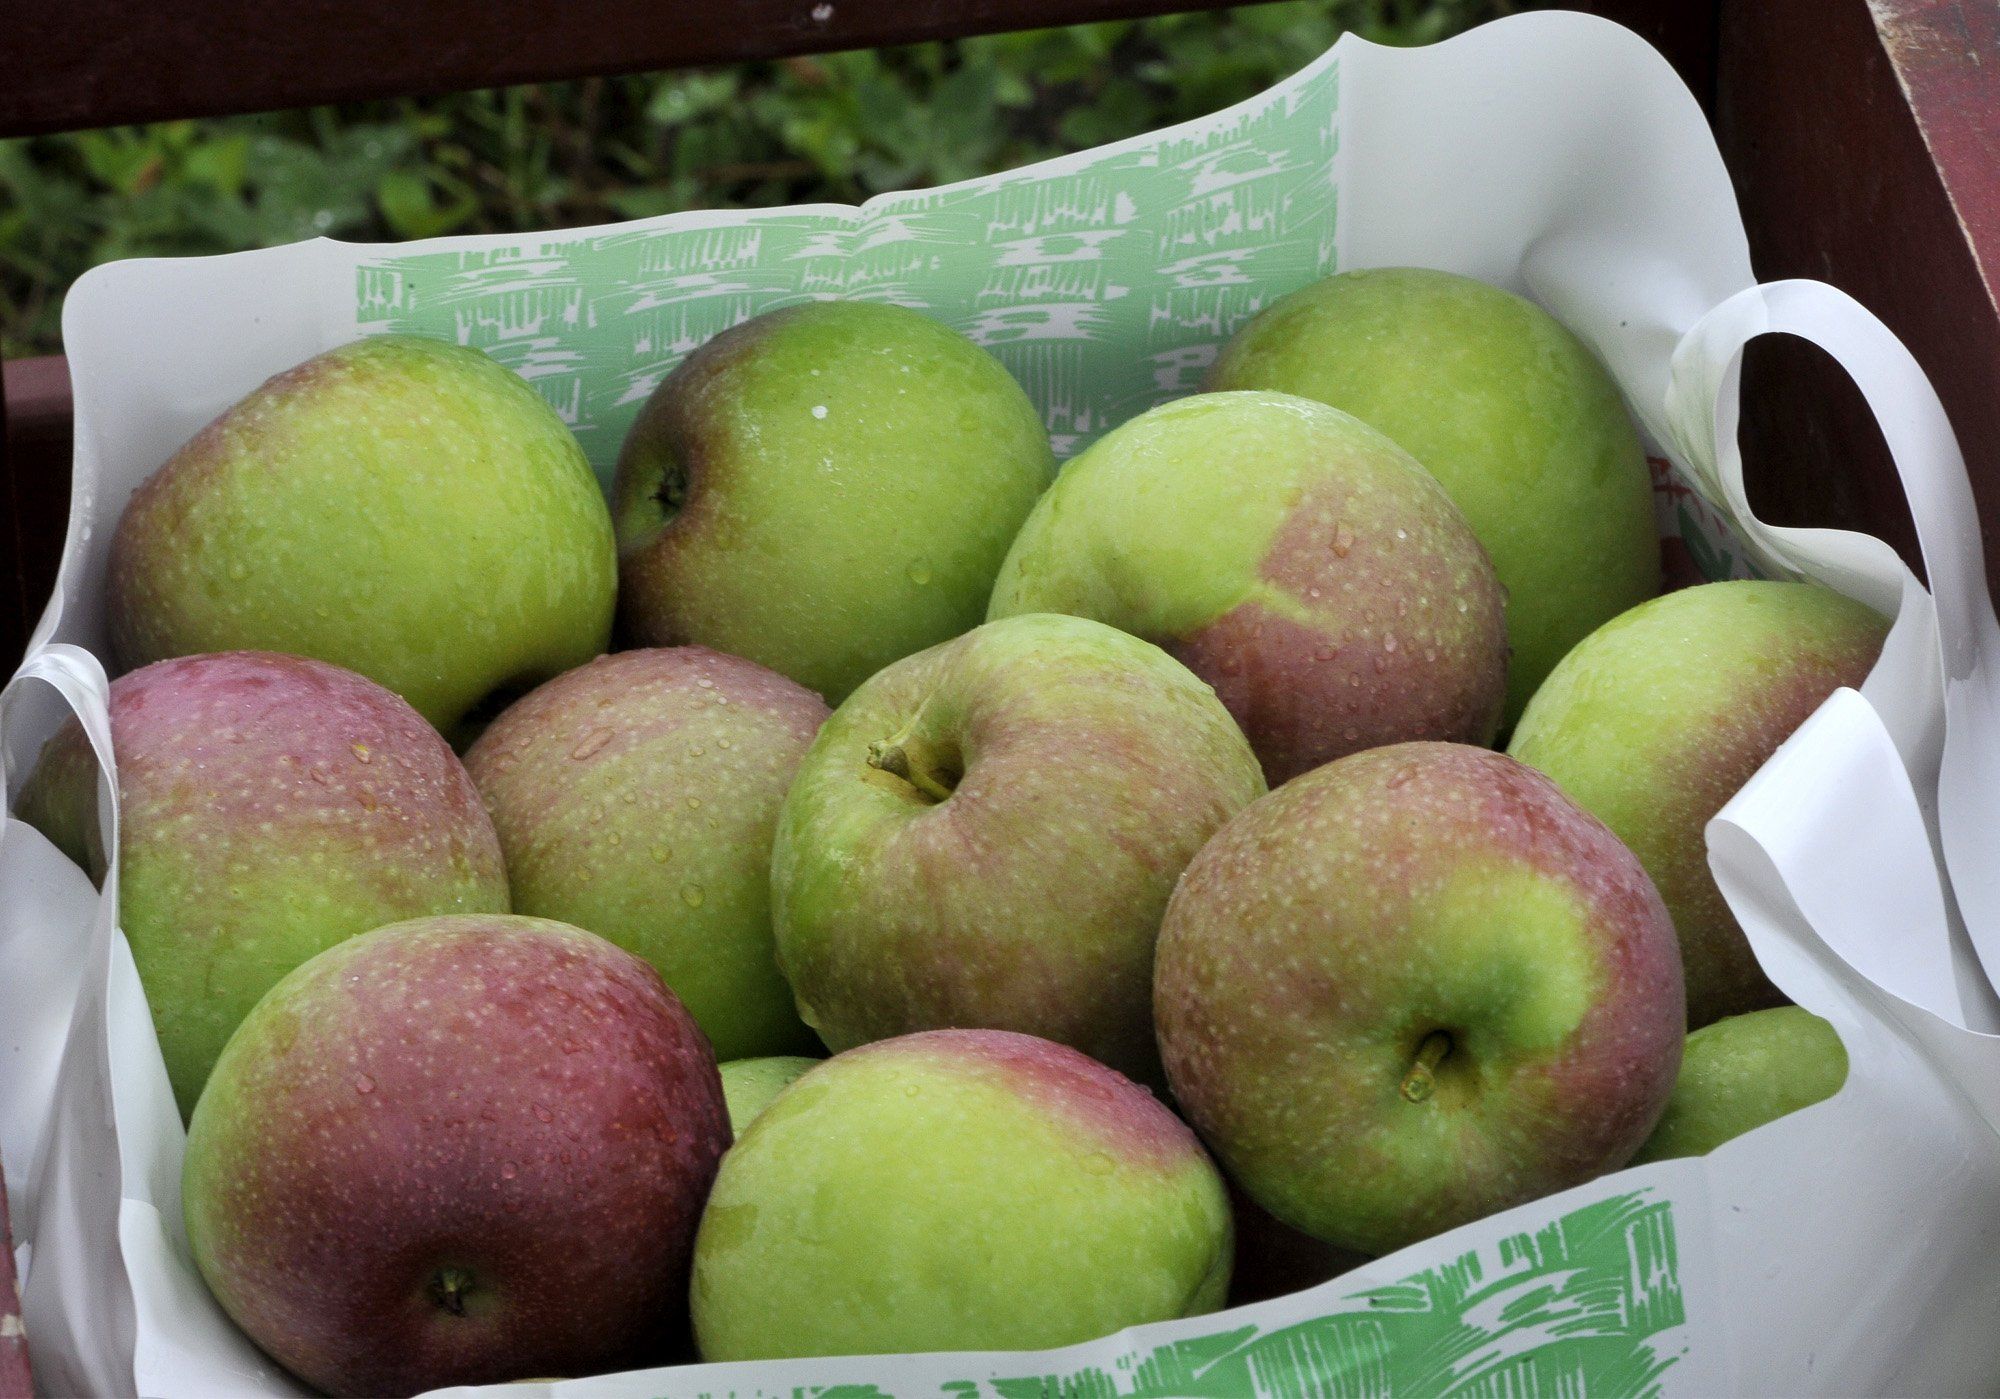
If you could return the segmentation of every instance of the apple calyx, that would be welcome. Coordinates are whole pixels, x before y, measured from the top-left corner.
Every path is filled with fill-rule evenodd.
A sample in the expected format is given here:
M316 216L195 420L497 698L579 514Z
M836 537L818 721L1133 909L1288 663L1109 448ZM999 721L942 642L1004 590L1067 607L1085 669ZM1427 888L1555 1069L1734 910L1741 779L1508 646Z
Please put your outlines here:
M1436 1030L1428 1034L1419 1045L1415 1060L1403 1079L1400 1088L1401 1096L1408 1102L1421 1103L1431 1099L1436 1087L1435 1071L1453 1048L1452 1036L1445 1030Z
M670 458L664 463L659 483L650 494L660 507L663 522L670 522L680 513L689 491L690 474L686 463L677 456Z
M429 1288L433 1301L443 1310L454 1316L465 1316L467 1312L467 1298L477 1287L471 1271L448 1265L438 1271L431 1280Z

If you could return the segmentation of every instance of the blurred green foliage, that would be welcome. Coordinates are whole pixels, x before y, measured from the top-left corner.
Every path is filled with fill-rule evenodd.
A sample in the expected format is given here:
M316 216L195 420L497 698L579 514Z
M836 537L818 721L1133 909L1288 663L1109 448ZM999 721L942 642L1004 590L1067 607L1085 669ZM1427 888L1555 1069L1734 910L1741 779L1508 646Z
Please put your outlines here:
M728 69L593 80L259 116L169 123L0 142L0 352L10 356L56 350L61 293L83 270L110 258L224 252L322 235L364 240L591 224L691 208L858 201L880 191L945 183L1110 141L1221 108L1255 93L1325 50L1347 29L1386 44L1425 44L1523 5L1501 0L1292 0L1232 10L752 64Z

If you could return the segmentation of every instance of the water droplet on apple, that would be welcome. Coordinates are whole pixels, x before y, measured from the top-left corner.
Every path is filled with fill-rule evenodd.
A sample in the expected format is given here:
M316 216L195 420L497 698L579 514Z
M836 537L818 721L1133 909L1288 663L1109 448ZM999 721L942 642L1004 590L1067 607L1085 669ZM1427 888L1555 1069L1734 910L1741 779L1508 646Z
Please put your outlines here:
M603 749L612 739L612 731L603 727L588 732L572 750L570 755L573 760L584 760Z
M718 748L725 751L731 749L732 745L730 741L726 738L719 738L716 740Z
M1103 1152L1093 1152L1086 1156L1083 1163L1085 1168L1090 1174L1102 1176L1110 1174L1116 1166L1112 1157Z
M691 909L700 907L705 899L705 893L699 884L689 883L683 885L680 892L683 902Z
M519 1172L516 1163L509 1161L504 1161L501 1166L500 1175L503 1180L514 1180Z
M671 852L669 847L664 845L654 846L652 853L652 858L656 864L665 864L670 857Z
M371 753L366 744L357 742L351 745L351 750L358 761L364 764L371 762Z
M1392 633L1384 636L1383 648L1386 653L1392 654L1397 650L1398 642L1395 635Z
M1385 657L1381 655L1377 655L1372 660L1372 668L1375 673L1379 675L1385 673L1387 666L1387 661Z
M918 1084L913 1083L906 1084L903 1090L905 1096L909 1098L915 1098L921 1095L921 1089Z
M692 757L700 757L704 756L705 750L701 745L695 744L690 744L687 749L688 755Z
M566 1038L560 1042L559 1047L564 1054L575 1054L581 1052L582 1047L580 1043L573 1039Z
M925 586L931 581L932 574L930 566L926 560L920 558L911 562L907 570L907 574L913 584L920 587Z
M694 810L699 809L702 805L701 801L698 797L690 796L686 799L686 804L689 809Z
M1333 660L1337 653L1337 649L1330 645L1321 645L1315 653L1317 659L1323 662Z
M373 1092L376 1086L375 1080L365 1072L356 1076L354 1082L355 1092L365 1095Z
M1347 558L1355 539L1352 530L1342 521L1335 529L1332 544L1333 551L1338 557Z

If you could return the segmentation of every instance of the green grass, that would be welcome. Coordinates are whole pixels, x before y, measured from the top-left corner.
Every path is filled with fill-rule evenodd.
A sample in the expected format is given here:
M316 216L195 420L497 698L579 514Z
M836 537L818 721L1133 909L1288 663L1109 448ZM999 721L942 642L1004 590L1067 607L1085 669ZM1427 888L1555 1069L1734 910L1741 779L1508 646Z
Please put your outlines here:
M56 351L62 291L87 267L119 257L226 252L323 235L362 240L573 226L696 208L858 201L880 191L949 182L1124 137L1214 110L1253 94L1322 52L1346 29L1386 43L1425 44L1525 4L1496 0L1292 0L1240 9L686 72L501 89L426 101L384 102L0 142L0 354L15 356Z

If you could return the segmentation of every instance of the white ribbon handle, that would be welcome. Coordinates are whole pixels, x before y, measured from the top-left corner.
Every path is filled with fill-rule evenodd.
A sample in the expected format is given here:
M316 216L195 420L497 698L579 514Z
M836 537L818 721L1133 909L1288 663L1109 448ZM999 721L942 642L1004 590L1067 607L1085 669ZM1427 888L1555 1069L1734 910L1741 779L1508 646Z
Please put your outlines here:
M1685 335L1673 355L1667 409L1675 447L1738 522L1751 555L1774 573L1810 576L1897 618L1878 669L1864 690L1905 761L1920 808L1932 823L1964 928L1953 928L1955 976L1964 991L1967 934L1988 984L1966 1002L1992 1005L1991 987L2000 982L2000 802L2000 627L1993 612L1975 506L1959 444L1934 388L1908 349L1867 308L1831 286L1801 279L1747 289L1714 308ZM1796 335L1825 349L1853 379L1877 419L1904 488L1931 584L1929 597L1883 541L1847 531L1777 527L1759 521L1749 507L1737 437L1742 350L1749 340L1770 332Z

